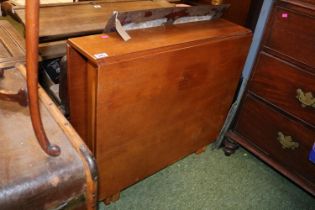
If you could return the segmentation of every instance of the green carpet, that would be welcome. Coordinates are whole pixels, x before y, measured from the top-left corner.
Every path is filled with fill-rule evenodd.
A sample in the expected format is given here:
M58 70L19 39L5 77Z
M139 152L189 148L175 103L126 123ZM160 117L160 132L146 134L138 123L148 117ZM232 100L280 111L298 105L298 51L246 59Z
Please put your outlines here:
M310 195L268 166L241 148L233 155L229 157L225 156L222 150L211 150L209 147L206 152L198 156L194 154L186 158L150 177L129 188L122 192L120 200L106 207L103 203L99 203L99 210L222 210L244 210L248 209L271 210L315 210L315 198Z

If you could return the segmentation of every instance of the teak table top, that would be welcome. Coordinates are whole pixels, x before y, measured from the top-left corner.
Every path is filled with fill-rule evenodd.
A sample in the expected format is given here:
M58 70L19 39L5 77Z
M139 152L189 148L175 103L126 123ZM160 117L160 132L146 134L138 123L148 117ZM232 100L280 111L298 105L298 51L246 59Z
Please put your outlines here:
M64 39L70 37L100 33L103 31L107 23L107 21L114 11L129 11L166 7L170 7L173 5L164 0L159 0L157 1L141 1L119 2L109 2L99 1L101 2L80 3L45 6L41 6L40 11L40 29L39 34L41 43L42 42ZM25 8L21 8L15 8L15 12L19 19L25 24Z

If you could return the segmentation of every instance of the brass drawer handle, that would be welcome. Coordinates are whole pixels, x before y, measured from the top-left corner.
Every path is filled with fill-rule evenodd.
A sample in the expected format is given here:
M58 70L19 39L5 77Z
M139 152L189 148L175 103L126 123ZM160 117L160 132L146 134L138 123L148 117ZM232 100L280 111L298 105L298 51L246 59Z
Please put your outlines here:
M289 149L293 150L298 148L299 147L299 143L294 141L293 140L291 136L285 136L282 132L278 132L278 137L277 139L282 146L283 149Z
M213 0L211 1L212 5L220 5L224 3L224 1L222 0Z
M301 89L298 89L296 90L297 94L296 98L301 102L301 106L304 108L308 106L311 107L315 108L315 97L314 97L312 92L308 92L304 93L305 92Z

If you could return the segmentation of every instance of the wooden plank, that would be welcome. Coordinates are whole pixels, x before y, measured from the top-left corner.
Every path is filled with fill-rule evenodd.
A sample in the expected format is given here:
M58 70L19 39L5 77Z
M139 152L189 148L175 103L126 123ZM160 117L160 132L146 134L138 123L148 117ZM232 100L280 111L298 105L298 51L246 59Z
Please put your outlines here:
M245 25L248 15L250 7L250 5L252 0L225 0L224 3L229 4L230 4L230 8L225 12L223 17L226 19L230 21L241 25ZM212 0L183 0L184 3L187 3L193 5L205 4L209 4L211 5Z
M68 4L56 6L41 6L40 13L40 41L45 42L55 40L59 40L71 37L92 34L101 33L105 27L107 21L114 11L128 11L144 9L148 9L166 7L170 7L173 5L163 0L158 1L142 1L120 2L111 3L102 1L96 3L72 4ZM25 8L16 8L15 13L24 25L25 23Z
M16 62L23 62L25 58L25 43L23 38L14 28L9 22L4 20L0 20L0 69L10 68L14 66Z
M61 3L71 3L74 1L72 0L40 0L40 4L46 4ZM25 0L10 0L12 4L21 6L25 6Z
M39 46L39 54L42 60L44 60L56 58L64 56L66 53L66 40L62 40L60 41L56 41L44 43L40 43Z
M71 4L84 4L92 2L122 2L139 1L147 1L145 0L93 0L95 1L91 0L40 0L40 5L43 6L57 6ZM3 0L5 1L9 1L12 5L20 7L24 7L25 5L25 1L27 0Z
M177 37L170 39L166 39L165 31L165 27L158 27L140 30L136 30L128 32L132 38L129 42L124 42L120 36L116 33L109 33L107 39L103 39L102 34L87 36L89 37L80 37L69 39L69 43L92 62L96 63L100 61L106 60L106 63L117 62L117 58L132 57L137 53L138 56L141 52L145 52L159 48L169 47L173 48L178 44L184 43L188 45L196 40L202 40L219 37L227 38L240 35L240 31L244 31L244 27L220 19L218 20L211 21L211 24L193 23L173 25L173 27L169 27L167 33L167 37ZM108 54L107 58L98 60L93 55L104 52ZM154 38L146 37L149 32L154 34ZM186 30L188 24L193 30ZM248 34L251 31L246 30ZM116 46L114 47L107 47L109 46ZM219 29L221 30L214 30Z

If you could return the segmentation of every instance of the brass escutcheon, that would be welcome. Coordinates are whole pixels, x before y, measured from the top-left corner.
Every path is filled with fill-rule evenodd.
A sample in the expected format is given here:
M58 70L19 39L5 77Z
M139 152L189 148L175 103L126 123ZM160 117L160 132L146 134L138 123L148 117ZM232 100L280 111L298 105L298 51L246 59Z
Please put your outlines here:
M294 141L293 140L291 136L285 136L282 132L278 132L278 136L277 139L281 145L283 149L289 149L293 150L299 147L299 143Z
M308 107L310 107L315 108L315 97L314 97L312 92L308 92L304 93L305 92L301 89L297 89L296 91L297 93L296 98L300 101L301 105L303 108Z
M213 5L219 5L223 4L223 0L212 0L211 3Z

